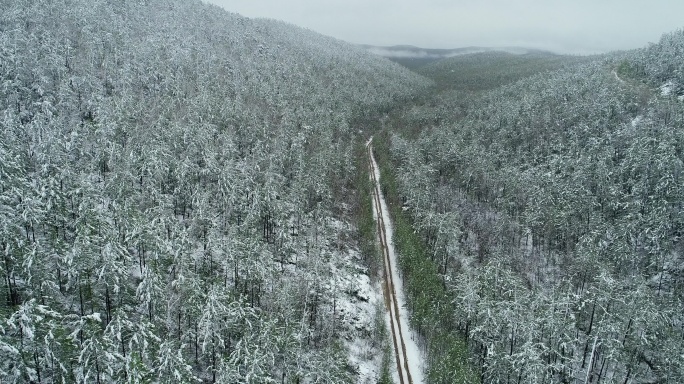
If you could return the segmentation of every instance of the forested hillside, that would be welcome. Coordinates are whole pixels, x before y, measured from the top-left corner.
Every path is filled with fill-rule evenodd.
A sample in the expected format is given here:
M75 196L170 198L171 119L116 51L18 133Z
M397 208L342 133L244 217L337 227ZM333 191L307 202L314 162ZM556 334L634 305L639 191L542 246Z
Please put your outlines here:
M571 62L557 71L521 76L517 81L471 93L447 92L394 116L390 124L401 132L387 135L398 186L398 203L410 216L427 249L426 254L451 297L453 321L466 339L472 360L483 383L684 383L684 267L682 234L684 230L682 175L684 163L684 106L683 95L684 31L664 35L659 43L647 48ZM405 267L410 267L418 248L404 250Z
M591 60L587 57L558 55L549 52L539 51L534 51L523 53L514 53L499 51L492 51L465 55L461 55L441 60L419 68L417 72L435 81L439 90L444 90L456 92L460 94L493 89L542 72L560 69L578 62Z
M332 276L338 267L334 256L349 247L350 230L344 232L350 183L355 174L352 150L358 130L349 123L360 112L385 108L427 87L427 81L395 64L367 54L350 45L279 22L247 19L192 0L94 1L1 0L0 5L0 276L0 382L85 383L118 382L355 382L338 331L337 295L344 289Z
M382 339L382 317L376 316L377 330L361 324L353 302L372 304L364 291L378 262L373 249L374 227L363 145L374 125L380 127L373 142L396 230L395 234L412 323L426 356L425 376L430 382L535 383L684 383L684 188L684 31L672 32L645 49L584 58L534 52L522 55L491 52L446 59L420 68L420 75L355 47L278 21L247 19L195 0L0 0L0 383L210 382L233 383L344 383L361 381L359 369L350 358L354 337ZM389 379L388 352L377 346L360 352L385 361L382 380Z

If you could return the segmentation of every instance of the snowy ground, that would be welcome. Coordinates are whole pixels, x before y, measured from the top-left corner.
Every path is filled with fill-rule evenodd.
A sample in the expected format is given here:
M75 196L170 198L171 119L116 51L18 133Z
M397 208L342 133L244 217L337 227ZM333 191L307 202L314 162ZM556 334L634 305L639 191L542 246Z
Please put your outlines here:
M335 314L341 339L349 351L349 364L358 374L356 382L360 384L366 384L377 383L380 374L382 362L382 347L378 342L375 328L377 309L382 306L382 293L380 283L371 281L367 268L363 266L362 260L358 250L350 248L342 251L335 258L335 262L331 266L333 278L331 284L337 287L331 291L342 292L336 297ZM343 222L336 222L332 224L339 233L350 232L352 228Z
M676 83L672 80L668 80L667 82L660 86L661 96L671 96L673 92L677 89L677 87ZM684 101L684 95L680 95L676 98L680 101Z

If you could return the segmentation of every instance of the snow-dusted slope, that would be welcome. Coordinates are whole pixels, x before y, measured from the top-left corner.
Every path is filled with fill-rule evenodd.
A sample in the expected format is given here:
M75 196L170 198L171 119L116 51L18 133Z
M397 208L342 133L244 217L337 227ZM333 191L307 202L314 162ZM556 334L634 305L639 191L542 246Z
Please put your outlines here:
M12 1L0 1L0 277L0 382L198 382L357 382L341 343L337 310L341 291L329 282L338 272L340 248L350 246L334 223L345 221L339 209L352 194L344 190L354 173L352 147L358 131L350 128L357 112L388 106L426 86L427 82L408 70L344 42L273 20L251 20L193 0L95 1Z

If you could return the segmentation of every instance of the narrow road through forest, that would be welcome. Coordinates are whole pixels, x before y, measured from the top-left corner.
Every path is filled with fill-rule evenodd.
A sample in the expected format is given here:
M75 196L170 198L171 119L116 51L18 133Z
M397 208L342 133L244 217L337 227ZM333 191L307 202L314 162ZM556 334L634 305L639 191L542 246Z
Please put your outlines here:
M384 282L383 287L388 320L397 369L397 378L399 384L423 384L422 370L423 366L422 356L416 342L416 338L409 326L402 281L399 274L397 257L392 239L393 233L388 207L386 203L380 187L380 173L372 151L372 137L367 143L370 168L370 177L374 185L373 192L373 200L374 216L377 223L378 239L382 254L384 268L383 272Z

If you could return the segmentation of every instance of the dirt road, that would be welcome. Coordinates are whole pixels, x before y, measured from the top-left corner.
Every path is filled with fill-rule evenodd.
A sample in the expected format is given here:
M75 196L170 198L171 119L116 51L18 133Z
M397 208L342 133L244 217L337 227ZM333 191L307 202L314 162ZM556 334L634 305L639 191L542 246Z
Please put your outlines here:
M389 321L399 383L404 384L422 383L422 362L421 355L408 324L408 314L404 305L404 299L401 280L399 275L396 255L392 241L392 228L389 216L389 212L381 190L379 181L380 175L372 150L372 138L367 144L370 167L370 176L374 185L373 192L373 199L374 215L377 222L378 239L382 254L384 269L384 292L385 302L389 317Z

